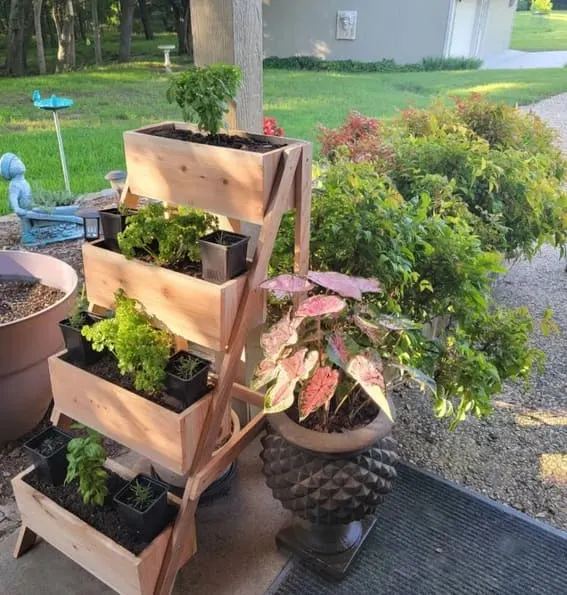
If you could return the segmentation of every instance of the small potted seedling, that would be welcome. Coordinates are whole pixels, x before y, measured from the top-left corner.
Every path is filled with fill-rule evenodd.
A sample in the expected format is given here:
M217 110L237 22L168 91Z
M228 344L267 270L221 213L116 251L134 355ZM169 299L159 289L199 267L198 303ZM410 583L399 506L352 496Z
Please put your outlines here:
M217 230L199 239L203 276L205 280L220 284L238 276L246 270L247 266L246 256L249 236L223 230Z
M121 205L118 207L109 208L100 210L100 219L103 232L104 240L106 247L116 252L119 252L118 238L118 234L124 231L127 226L129 217L137 212L132 209L127 209Z
M209 370L211 365L208 361L184 351L180 351L171 358L166 368L166 388L168 394L182 401L187 405L191 405L207 393L208 387L207 383Z
M114 503L119 513L130 528L134 531L142 535L145 540L150 541L161 532L167 523L168 519L167 486L161 482L140 473L114 496Z
M60 485L64 482L67 472L67 446L73 437L55 426L51 426L29 440L24 444L24 448L37 468L43 479L54 485Z
M86 364L96 363L104 353L93 350L91 345L82 334L82 328L96 323L100 318L91 314L87 311L88 303L85 292L84 285L80 297L76 300L75 304L68 318L58 322L62 332L66 348L76 361L80 361Z

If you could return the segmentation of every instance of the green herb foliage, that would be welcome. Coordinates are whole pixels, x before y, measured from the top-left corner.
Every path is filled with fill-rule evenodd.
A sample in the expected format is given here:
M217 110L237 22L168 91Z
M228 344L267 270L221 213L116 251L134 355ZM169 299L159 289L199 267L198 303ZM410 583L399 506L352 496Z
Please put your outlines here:
M174 370L175 375L182 379L187 380L193 377L196 372L202 367L202 361L194 358L190 356L182 356L175 361Z
M169 87L166 92L166 97L169 103L177 103L181 109L185 121L194 122L198 125L199 129L207 132L212 135L216 135L222 127L224 115L228 112L230 102L235 100L241 81L241 70L235 66L223 64L216 64L209 66L194 66L182 73L173 77Z
M94 430L87 428L87 436L72 439L69 443L67 449L68 468L65 483L69 483L78 479L80 493L84 502L102 506L108 492L107 483L108 474L103 467L106 455L101 436ZM81 428L83 426L74 426Z
M68 318L70 326L76 329L81 329L85 321L85 311L87 310L89 303L86 294L85 287L83 284L81 291L79 295L76 299L74 303L71 311Z
M153 491L150 485L143 484L136 480L135 483L130 485L128 503L135 508L141 511L143 511L147 509L154 499Z
M102 320L90 326L83 327L82 333L92 344L93 349L98 352L107 349L116 357L121 374L132 374L135 390L154 393L162 388L165 377L165 371L171 347L171 337L167 331L154 328L151 323L151 319L136 300L128 298L123 291L119 290L115 295L116 308L114 317Z
M32 207L48 210L51 210L58 206L67 206L75 204L78 198L76 194L65 190L49 190L39 186L34 186L32 193Z
M218 227L218 220L215 216L203 211L182 207L175 209L166 209L162 203L151 203L129 218L127 227L118 236L118 241L121 252L127 258L133 258L137 255L143 254L149 257L153 263L159 266L173 266L186 260L199 261L199 250L198 239Z

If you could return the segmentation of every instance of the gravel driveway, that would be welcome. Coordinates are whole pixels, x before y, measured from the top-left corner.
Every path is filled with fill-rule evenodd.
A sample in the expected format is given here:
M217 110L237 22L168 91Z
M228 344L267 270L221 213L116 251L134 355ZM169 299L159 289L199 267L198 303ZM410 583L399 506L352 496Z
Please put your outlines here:
M549 306L553 309L555 321L562 330L561 334L549 338L536 333L533 340L535 345L545 351L547 358L544 374L534 379L529 389L510 383L496 400L494 415L484 420L471 420L462 424L452 433L446 429L447 424L433 418L430 400L417 391L396 396L398 415L397 435L403 456L408 460L567 531L567 276L564 262L559 260L558 251L546 246L531 263L521 262L512 266L506 276L498 282L495 293L500 302L512 307L526 305L537 320ZM567 93L537 103L531 108L559 131L563 150L567 153Z

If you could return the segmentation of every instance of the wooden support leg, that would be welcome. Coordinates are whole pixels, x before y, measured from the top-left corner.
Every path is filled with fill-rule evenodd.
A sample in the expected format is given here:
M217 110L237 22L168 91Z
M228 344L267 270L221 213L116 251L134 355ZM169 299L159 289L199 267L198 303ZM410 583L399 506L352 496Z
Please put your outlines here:
M59 427L63 430L68 430L75 421L58 410L58 409L54 408L51 415L51 421L54 425Z
M22 524L20 528L17 540L14 551L14 558L18 558L24 554L28 551L36 544L37 534L30 529L26 525Z

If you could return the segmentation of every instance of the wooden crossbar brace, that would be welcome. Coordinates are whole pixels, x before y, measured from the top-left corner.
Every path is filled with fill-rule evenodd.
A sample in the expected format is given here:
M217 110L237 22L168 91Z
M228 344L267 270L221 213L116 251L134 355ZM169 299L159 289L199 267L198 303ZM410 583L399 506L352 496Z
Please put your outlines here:
M264 279L267 268L285 208L284 198L290 193L293 184L305 184L303 171L297 172L304 167L304 159L298 168L304 145L287 147L283 152L262 227L255 255L239 305L239 314L235 321L227 351L219 372L219 381L212 399L180 507L163 561L155 592L160 595L169 595L173 588L182 551L183 540L189 531L194 530L194 520L203 479L207 476L207 466L211 457L224 411L228 405L242 350L245 343L252 311L250 297ZM308 239L309 231L302 233ZM304 209L299 204L297 209Z

